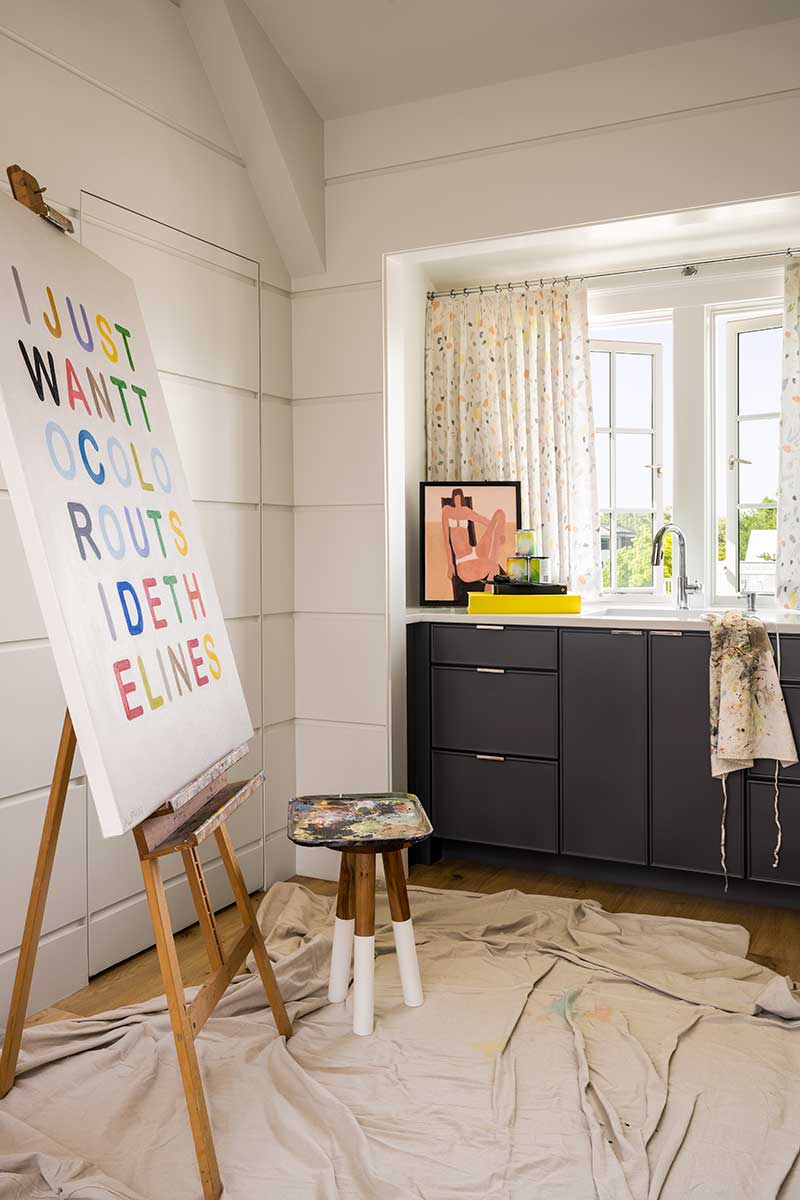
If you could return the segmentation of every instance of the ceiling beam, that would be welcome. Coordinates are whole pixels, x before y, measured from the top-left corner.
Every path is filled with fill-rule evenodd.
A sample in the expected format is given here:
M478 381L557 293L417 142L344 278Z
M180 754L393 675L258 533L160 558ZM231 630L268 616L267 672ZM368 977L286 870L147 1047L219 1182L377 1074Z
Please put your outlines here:
M244 0L181 0L181 11L227 123L244 161L260 204L292 278L325 271L324 168L323 122L288 69Z

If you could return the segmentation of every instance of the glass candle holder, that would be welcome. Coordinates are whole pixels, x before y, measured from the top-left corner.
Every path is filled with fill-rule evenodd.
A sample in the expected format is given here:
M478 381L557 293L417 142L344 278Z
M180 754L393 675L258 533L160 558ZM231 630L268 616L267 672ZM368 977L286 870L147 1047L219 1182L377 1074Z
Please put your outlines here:
M523 529L517 531L515 537L515 550L516 556L531 557L536 554L536 531L531 529Z
M529 580L529 558L521 556L515 556L507 558L507 572L511 581L519 583L527 583Z

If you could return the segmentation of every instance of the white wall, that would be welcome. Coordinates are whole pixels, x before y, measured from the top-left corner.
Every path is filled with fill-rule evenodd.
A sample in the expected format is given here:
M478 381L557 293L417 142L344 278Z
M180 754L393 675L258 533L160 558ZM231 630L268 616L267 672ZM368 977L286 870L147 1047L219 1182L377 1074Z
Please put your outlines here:
M0 15L0 77L7 102L0 112L0 138L6 163L21 162L49 186L48 199L78 217L82 189L144 214L143 219L84 194L82 240L134 276L212 562L256 733L242 771L267 767L269 784L237 814L232 829L251 888L293 873L294 853L285 836L286 801L294 791L293 532L290 298L286 271L176 7L163 0L83 0L80 17L58 0L32 5L6 0ZM0 477L0 562L16 583L14 603L0 600L0 1020L4 1018L64 704L3 482ZM89 973L151 942L132 839L100 840L79 757L75 764L32 999L35 1009L84 985ZM168 892L178 926L192 919L186 884L173 872ZM212 860L210 882L216 903L229 899L223 873Z
M317 479L331 480L324 501L344 506L338 515L338 537L347 529L352 545L360 535L367 509L381 500L375 487L357 487L351 464L378 461L381 451L377 413L382 403L383 378L378 367L384 321L381 286L385 256L424 247L800 192L800 160L792 153L800 112L800 20L756 30L331 121L326 125L326 273L293 280L293 324L297 571L301 549L310 551L304 508L322 505ZM360 611L359 599L373 590L353 577L350 553L330 564L314 607L296 617L296 683L303 742L298 759L298 790L345 787L359 764L358 786L385 786L385 758L377 753L381 737L389 749L390 708L387 663L402 664L402 621L392 620L383 658L378 613ZM390 443L389 546L398 554L405 536L391 521L405 521L402 468L393 459L400 435L397 415L390 410L385 421L394 441ZM392 722L402 736L402 690L395 682ZM336 756L319 734L336 730ZM362 555L362 572L371 569L373 542ZM331 596L351 611L330 616ZM405 572L405 563L392 563L392 581ZM311 870L311 859L298 854L298 870ZM329 645L339 635L349 657ZM400 782L402 753L392 755Z

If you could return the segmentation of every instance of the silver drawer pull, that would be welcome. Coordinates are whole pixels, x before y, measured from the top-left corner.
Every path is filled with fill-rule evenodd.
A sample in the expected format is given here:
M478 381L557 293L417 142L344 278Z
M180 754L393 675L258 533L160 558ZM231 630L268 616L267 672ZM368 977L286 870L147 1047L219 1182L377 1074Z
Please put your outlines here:
M477 760L482 761L501 762L499 763L505 762L505 757L501 756L482 754L476 754L475 756Z
M651 636L668 637L682 637L683 635L682 631L671 631L651 630Z
M479 667L475 670L480 673L503 674L505 673L505 669L501 668L495 668Z
M637 636L642 636L643 631L639 630L625 629L612 629L611 631L612 635Z
M492 625L483 624L479 624L474 628L482 630L500 631L504 631L504 626L500 625L490 624Z

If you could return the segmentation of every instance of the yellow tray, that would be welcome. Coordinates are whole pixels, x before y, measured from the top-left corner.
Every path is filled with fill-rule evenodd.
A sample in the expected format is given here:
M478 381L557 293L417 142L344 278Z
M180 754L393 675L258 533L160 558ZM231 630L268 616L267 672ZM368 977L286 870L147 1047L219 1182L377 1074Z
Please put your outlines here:
M475 615L500 614L534 614L581 613L581 597L576 594L550 594L496 595L489 593L473 592L469 594L468 613Z

